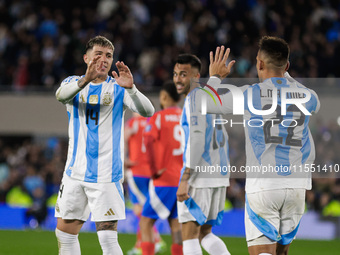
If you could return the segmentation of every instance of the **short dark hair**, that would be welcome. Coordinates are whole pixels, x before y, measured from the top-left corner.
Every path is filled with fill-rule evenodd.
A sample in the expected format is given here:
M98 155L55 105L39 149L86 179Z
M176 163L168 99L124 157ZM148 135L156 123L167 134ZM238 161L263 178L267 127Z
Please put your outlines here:
M167 80L169 81L165 81L162 86L161 91L163 91L167 92L172 99L176 102L178 102L180 100L180 96L177 92L176 86L172 80Z
M280 68L286 65L287 62L289 58L289 55L290 51L288 43L284 40L280 38L271 36L264 36L260 39L259 44L259 51L264 52L266 56L268 56L270 60L269 59L269 63L274 65L276 68Z
M114 47L111 41L106 38L107 37L101 36L97 36L92 38L87 42L85 50L85 52L86 54L88 50L93 49L94 46L97 45L104 47L106 47L111 48L114 52Z
M199 58L195 55L191 54L180 54L177 58L176 63L181 64L190 64L191 66L192 67L197 68L200 73L201 69L201 62Z

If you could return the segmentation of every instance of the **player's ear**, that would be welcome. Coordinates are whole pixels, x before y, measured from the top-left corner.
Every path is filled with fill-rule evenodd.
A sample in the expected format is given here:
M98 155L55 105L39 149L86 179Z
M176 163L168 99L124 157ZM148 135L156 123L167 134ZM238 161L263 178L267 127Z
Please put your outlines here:
M265 66L265 64L263 60L259 60L259 70L264 70Z
M88 58L87 54L84 54L83 57L84 62L87 64L88 64Z
M290 62L288 60L286 66L285 71L289 71L288 70L290 66Z

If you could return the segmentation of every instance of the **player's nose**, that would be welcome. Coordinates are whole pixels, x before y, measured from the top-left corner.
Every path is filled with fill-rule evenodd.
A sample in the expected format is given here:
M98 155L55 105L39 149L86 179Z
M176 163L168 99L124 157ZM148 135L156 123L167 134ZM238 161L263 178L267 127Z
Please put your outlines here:
M174 75L173 80L175 84L179 82L180 82L180 77L179 76L175 76Z

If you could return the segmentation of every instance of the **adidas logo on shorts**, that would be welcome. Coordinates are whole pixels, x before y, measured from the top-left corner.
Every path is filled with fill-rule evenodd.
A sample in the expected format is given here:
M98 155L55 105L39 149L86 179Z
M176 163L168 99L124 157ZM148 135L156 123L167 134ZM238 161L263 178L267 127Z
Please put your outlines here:
M112 209L111 207L104 216L108 216L115 215L115 214Z

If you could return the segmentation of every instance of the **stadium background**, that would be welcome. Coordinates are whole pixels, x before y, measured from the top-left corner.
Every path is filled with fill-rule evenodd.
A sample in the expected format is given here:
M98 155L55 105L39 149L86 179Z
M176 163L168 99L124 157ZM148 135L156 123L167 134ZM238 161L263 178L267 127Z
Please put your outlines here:
M82 75L86 67L82 60L84 45L93 35L102 34L112 40L115 46L114 61L122 60L130 67L138 88L149 96L158 109L157 94L163 81L172 78L173 61L179 53L190 52L200 57L203 65L202 77L207 77L209 51L222 44L231 48L232 58L237 61L231 76L235 77L252 78L256 77L255 61L258 39L263 35L273 35L282 37L289 43L291 50L289 73L294 77L316 78L311 86L319 95L321 103L321 112L312 119L311 128L315 140L317 155L316 164L330 166L340 164L340 110L340 79L340 5L339 1L315 0L274 1L248 0L211 0L171 1L166 0L126 1L122 0L80 1L52 1L0 0L0 229L27 229L36 228L37 224L26 212L47 205L52 210L65 163L67 147L67 117L64 106L55 100L54 93L61 81L70 74ZM340 180L334 176L321 176L326 178L313 178L313 191L307 192L306 221L301 224L302 238L323 239L340 238ZM233 179L228 190L226 210L229 216L238 212L242 214L244 202L244 179ZM240 166L245 162L243 133L230 129L230 156L232 164ZM225 220L224 235L242 236L244 232L236 232L243 227L231 226ZM48 214L47 219L39 225L44 229L53 229L53 215ZM121 228L127 232L133 232L135 228L123 229L133 223L127 221ZM93 227L89 224L84 230L93 231ZM168 229L160 223L165 233Z

